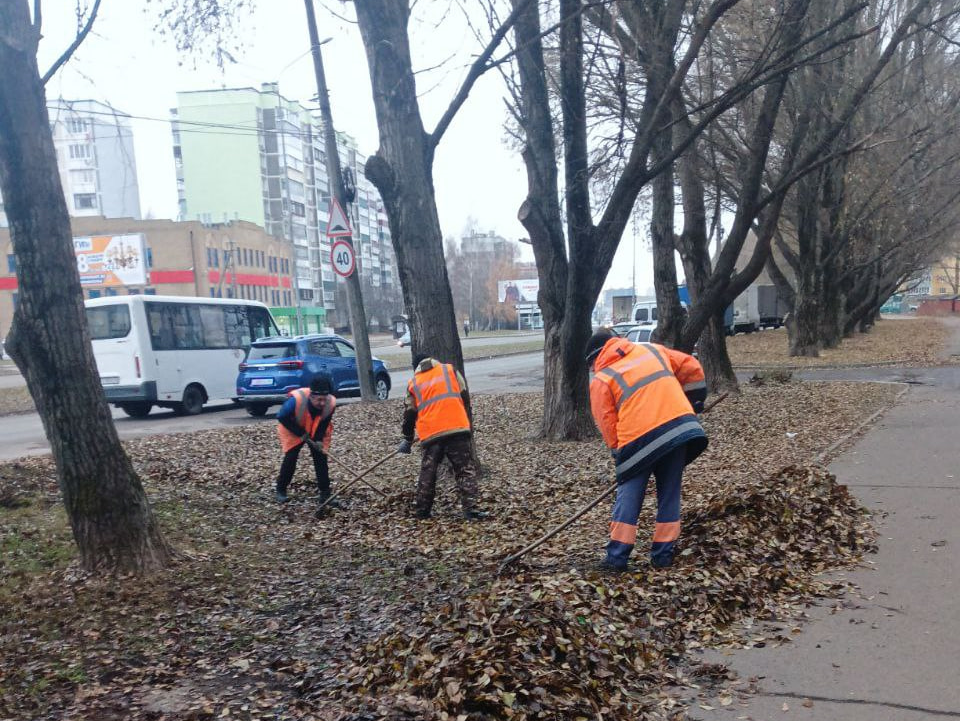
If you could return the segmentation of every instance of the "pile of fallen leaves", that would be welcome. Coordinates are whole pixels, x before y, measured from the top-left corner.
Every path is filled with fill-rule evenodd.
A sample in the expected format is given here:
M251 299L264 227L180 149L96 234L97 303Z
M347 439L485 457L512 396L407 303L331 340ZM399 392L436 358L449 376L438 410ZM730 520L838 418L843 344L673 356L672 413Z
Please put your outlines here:
M865 518L844 490L821 470L801 465L894 396L890 385L795 383L746 389L704 418L712 446L686 473L680 553L675 569L654 573L645 562L646 537L652 529L652 497L642 515L633 574L611 578L590 570L602 558L610 506L606 503L500 576L499 561L575 513L612 481L612 464L599 439L578 443L548 443L533 439L543 407L540 395L478 396L475 401L478 452L483 464L483 505L495 514L490 523L463 523L450 477L442 478L432 521L418 522L410 516L419 456L393 458L368 476L384 495L357 484L345 495L349 508L316 521L309 461L302 457L288 505L275 504L272 486L280 458L273 421L250 421L232 429L139 439L126 443L168 538L180 552L174 566L148 579L95 579L77 570L49 459L32 458L0 468L0 718L288 719L443 718L682 718L683 706L673 693L691 683L685 653L702 645L741 643L741 620L784 617L832 588L817 581L816 573L853 562L870 543ZM343 405L337 412L332 453L354 469L364 468L396 447L401 410L399 401L373 405ZM333 464L335 489L350 476Z
M576 569L546 575L529 569L519 575L497 578L487 587L428 606L413 631L397 631L366 645L343 676L347 690L357 693L357 704L373 694L377 716L410 714L418 718L547 718L657 718L676 705L675 697L662 691L677 684L683 674L677 663L690 649L732 638L731 623L745 615L762 618L774 617L782 603L802 599L818 592L810 583L811 574L850 560L871 545L871 534L862 510L842 485L822 469L789 467L769 479L756 479L723 491L688 516L676 566L669 572L646 570L614 578Z
M727 340L728 353L734 365L739 367L784 366L801 368L831 366L884 364L910 366L934 366L944 363L944 349L951 330L944 322L935 318L882 319L868 333L857 333L843 340L839 347L832 349L822 349L818 357L790 357L787 329L766 330L750 334L739 334Z

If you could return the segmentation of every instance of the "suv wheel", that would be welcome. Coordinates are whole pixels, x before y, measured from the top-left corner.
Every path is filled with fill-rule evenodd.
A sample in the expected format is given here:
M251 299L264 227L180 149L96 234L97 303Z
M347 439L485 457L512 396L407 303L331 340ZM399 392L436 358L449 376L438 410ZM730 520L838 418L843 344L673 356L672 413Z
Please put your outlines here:
M268 404L260 403L248 403L246 406L246 412L253 417L260 417L265 416L269 408Z
M375 391L377 399L381 401L384 401L388 399L390 388L389 382L385 376L381 375L376 377L375 384Z

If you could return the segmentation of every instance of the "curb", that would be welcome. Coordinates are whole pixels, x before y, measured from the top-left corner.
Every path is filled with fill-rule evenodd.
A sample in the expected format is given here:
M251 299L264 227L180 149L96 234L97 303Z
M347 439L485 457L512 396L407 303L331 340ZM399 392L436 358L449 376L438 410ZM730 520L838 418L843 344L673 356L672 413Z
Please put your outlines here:
M879 409L872 414L855 428L847 433L813 458L814 463L821 464L825 462L843 446L861 434L883 416L887 412L899 403L909 390L909 385L905 385L905 387L899 391L890 404Z

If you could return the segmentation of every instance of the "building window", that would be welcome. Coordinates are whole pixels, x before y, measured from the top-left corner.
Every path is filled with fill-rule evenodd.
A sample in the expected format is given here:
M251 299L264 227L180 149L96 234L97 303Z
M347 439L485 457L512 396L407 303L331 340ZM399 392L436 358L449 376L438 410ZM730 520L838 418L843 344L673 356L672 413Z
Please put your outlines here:
M69 147L69 155L71 159L88 159L91 157L90 146L87 144L71 144Z
M8 271L11 275L16 273L16 258L14 254L7 254Z
M109 287L104 289L104 294L108 297L112 297L117 295L117 292L115 288L109 288Z
M87 131L87 122L85 119L77 118L70 118L67 122L67 128L69 133L74 134L81 134Z
M305 217L305 207L303 203L292 201L291 206L293 215L300 217Z
M90 289L88 292L88 296L90 299L94 299L102 297L101 296L101 292L100 290Z
M147 247L146 250L146 266L148 269L153 267L153 263L152 248Z
M97 195L94 193L79 193L74 195L74 205L77 210L90 209L97 209Z
M146 295L156 295L156 289L154 288L145 288L143 292L145 296Z
M96 175L94 170L85 169L83 170L71 170L70 172L71 182L75 184L94 184L96 181Z
M128 291L128 295L132 295L131 296L140 294L140 290L135 288L129 288Z

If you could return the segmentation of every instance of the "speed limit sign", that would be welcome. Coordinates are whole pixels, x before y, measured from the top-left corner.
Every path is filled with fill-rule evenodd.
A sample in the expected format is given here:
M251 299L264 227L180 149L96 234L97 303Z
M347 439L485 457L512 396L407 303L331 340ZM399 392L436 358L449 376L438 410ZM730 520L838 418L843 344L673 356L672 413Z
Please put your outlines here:
M332 245L331 254L331 261L334 271L342 277L348 277L355 271L355 257L354 250L351 243L342 239L337 241Z

